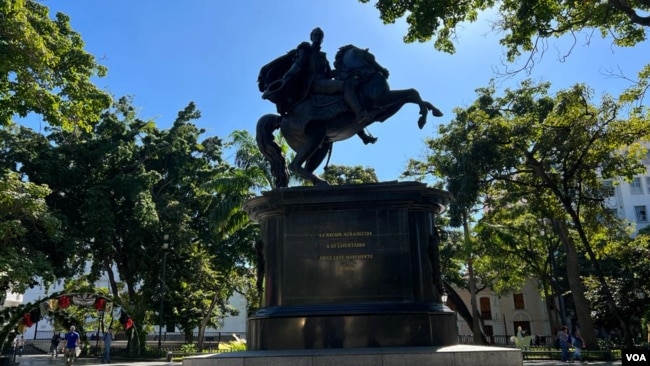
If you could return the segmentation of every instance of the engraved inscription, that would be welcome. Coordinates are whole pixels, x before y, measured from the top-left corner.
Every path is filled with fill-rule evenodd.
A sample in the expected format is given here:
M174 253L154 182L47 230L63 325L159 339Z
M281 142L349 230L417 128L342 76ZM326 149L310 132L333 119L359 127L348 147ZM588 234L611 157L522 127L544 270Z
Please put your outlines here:
M370 260L374 258L375 257L371 254L358 254L354 255L322 255L317 258L321 261L328 261L349 260Z
M350 237L366 237L371 236L373 235L371 231L353 231L349 232L333 232L319 233L319 238L329 238Z
M365 241L358 240L354 241L336 241L337 239L358 238L369 238L373 236L372 231L348 231L344 232L323 232L318 234L318 238L325 242L318 243L320 247L326 250L331 250L334 252L330 255L318 255L317 257L319 261L334 261L357 260L370 260L374 259L373 254L360 253L348 254L341 254L340 250L362 250L367 249L367 245Z
M341 242L339 243L333 243L327 244L326 243L325 248L330 249L336 249L357 248L365 248L366 244L363 242Z

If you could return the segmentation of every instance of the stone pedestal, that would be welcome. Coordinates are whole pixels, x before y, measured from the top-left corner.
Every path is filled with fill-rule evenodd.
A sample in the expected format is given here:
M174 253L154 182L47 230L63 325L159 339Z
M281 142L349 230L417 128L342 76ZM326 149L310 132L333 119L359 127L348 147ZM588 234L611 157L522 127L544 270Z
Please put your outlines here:
M183 366L266 366L270 365L285 366L401 366L409 365L480 366L488 365L511 366L522 366L524 360L520 349L459 345L442 347L417 347L383 348L343 349L312 350L258 351L235 352L193 357L183 359Z
M259 278L263 283L262 308L248 319L247 340L248 350L274 350L383 347L443 346L457 344L456 315L440 302L441 289L438 256L438 236L434 224L435 216L444 210L451 197L447 192L427 187L423 184L412 182L400 183L385 183L323 187L305 187L276 189L248 202L245 207L251 218L261 225L262 238L258 244L263 261Z

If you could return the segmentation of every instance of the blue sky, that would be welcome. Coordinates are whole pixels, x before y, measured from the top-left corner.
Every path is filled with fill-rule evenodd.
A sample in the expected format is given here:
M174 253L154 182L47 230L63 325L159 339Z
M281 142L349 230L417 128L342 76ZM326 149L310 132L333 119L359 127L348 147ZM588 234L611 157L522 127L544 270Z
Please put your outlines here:
M440 118L431 117L423 130L417 128L418 108L409 105L383 124L373 124L368 130L380 140L374 145L364 145L356 138L335 144L330 164L358 165L374 168L381 181L397 180L408 159L420 157L424 150L423 138L436 135L439 124L447 123L454 117L453 108L468 106L475 98L475 89L487 85L497 69L503 70L503 51L498 42L498 34L490 31L490 21L496 17L489 14L459 29L456 54L450 55L435 50L432 43L406 44L402 41L407 28L404 22L388 25L382 23L373 4L362 4L355 0L237 0L233 1L195 0L174 1L170 0L45 0L53 17L56 10L68 14L74 29L82 35L88 51L96 56L100 63L108 67L108 76L97 80L96 84L116 97L131 95L142 119L154 119L161 128L169 128L179 110L194 100L203 117L194 123L207 130L206 137L216 135L224 138L238 128L254 133L257 120L262 115L275 112L274 104L261 99L256 83L259 69L269 61L308 40L311 29L319 25L325 32L323 48L332 63L338 47L348 44L370 49L379 63L390 70L389 83L393 89L414 88L446 114ZM538 81L551 81L554 89L565 88L579 82L590 84L599 95L605 92L616 95L629 84L623 80L607 77L606 71L620 68L627 76L633 77L648 60L647 42L632 49L614 48L610 39L602 40L598 33L588 43L585 34L577 36L575 49L565 63L558 60L559 55L568 50L571 39L552 40L544 57L529 77ZM513 78L500 80L500 85L512 86L528 76L521 74Z

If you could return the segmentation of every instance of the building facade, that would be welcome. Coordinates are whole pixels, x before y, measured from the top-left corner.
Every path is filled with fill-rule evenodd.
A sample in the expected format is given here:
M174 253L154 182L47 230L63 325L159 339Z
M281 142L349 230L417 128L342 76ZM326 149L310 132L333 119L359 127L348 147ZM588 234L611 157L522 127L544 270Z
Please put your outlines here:
M545 302L537 289L535 279L529 279L521 291L506 295L498 295L488 288L477 294L477 304L478 310L481 314L485 327L484 329L490 343L503 345L510 344L509 338L517 333L517 328L521 327L525 334L538 336L543 343L553 334ZM471 325L459 316L457 322L460 337L462 342L464 336L472 336ZM469 290L454 288L469 310L471 308Z
M626 220L634 229L634 236L641 229L647 227L650 223L650 216L648 210L650 207L650 151L643 161L645 168L645 174L635 176L631 182L627 182L620 178L613 180L606 180L605 183L611 187L612 196L608 199L607 204L609 208L618 218Z

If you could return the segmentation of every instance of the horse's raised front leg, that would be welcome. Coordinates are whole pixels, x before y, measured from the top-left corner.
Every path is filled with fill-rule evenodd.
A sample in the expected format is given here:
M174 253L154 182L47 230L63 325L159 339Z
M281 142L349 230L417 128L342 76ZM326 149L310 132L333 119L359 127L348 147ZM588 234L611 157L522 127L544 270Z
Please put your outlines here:
M427 101L421 101L423 102L419 103L420 109L420 117L418 121L418 126L421 130L422 129L426 123L427 115L427 111L431 111L432 115L436 117L440 117L443 116L443 113L431 103Z
M433 116L438 117L442 117L443 115L443 114L439 109L429 102L428 101L424 101L424 102L427 106L427 108L431 111Z
M438 117L443 115L441 111L428 101L424 101L416 89L410 88L412 89L398 90L391 90L387 95L388 99L386 101L387 103L393 101L399 101L403 103L410 103L417 104L420 109L418 123L418 127L421 129L426 124L428 111L431 111L432 115Z

